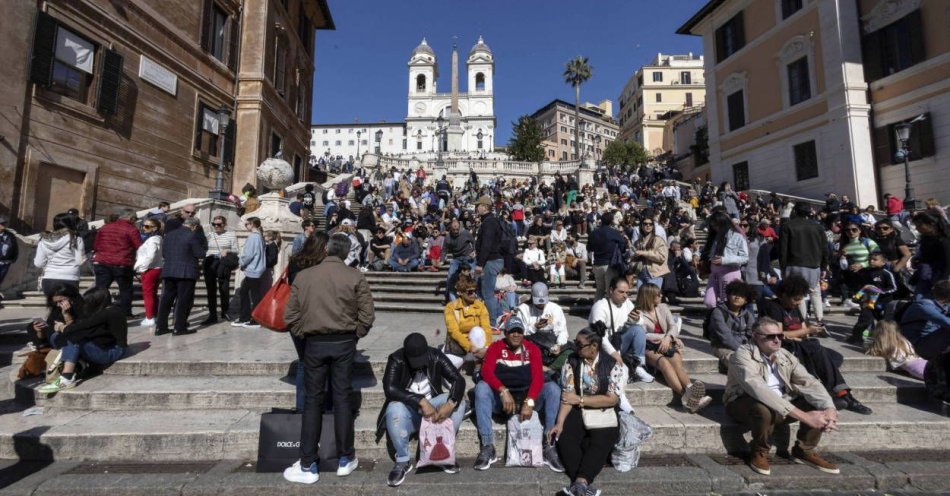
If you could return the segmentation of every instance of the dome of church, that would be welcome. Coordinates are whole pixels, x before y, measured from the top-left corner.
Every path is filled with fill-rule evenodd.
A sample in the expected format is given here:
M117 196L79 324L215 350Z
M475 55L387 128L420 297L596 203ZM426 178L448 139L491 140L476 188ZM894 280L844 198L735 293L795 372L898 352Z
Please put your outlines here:
M419 55L426 55L430 56L434 58L435 56L434 52L431 47L427 43L424 37L420 44L414 49L412 53L412 57Z
M477 43L473 46L470 52L469 59L478 53L484 53L491 57L492 57L492 52L489 46L486 44L480 35Z

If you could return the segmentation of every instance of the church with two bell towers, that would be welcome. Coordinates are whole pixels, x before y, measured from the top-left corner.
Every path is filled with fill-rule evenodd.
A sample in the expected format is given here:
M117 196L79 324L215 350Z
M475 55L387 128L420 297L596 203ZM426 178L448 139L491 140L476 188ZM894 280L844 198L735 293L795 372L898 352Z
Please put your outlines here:
M452 58L451 91L447 93L439 93L437 83L439 72L438 62L434 52L425 39L413 51L408 64L408 104L406 120L407 153L432 152L440 151L458 155L479 156L493 151L496 122L493 105L493 89L494 61L492 51L480 36L477 42L470 51L466 61L467 77L466 93L459 92L458 49L453 45Z
M494 144L496 128L493 100L494 57L489 47L480 36L466 58L466 85L464 93L460 89L458 48L453 43L451 59L451 92L438 92L439 64L434 51L425 39L412 51L408 63L408 85L407 112L404 121L361 122L313 125L311 132L311 154L314 161L322 157L328 159L335 157L359 157L364 153L414 157L428 160L440 155L444 158L498 158Z

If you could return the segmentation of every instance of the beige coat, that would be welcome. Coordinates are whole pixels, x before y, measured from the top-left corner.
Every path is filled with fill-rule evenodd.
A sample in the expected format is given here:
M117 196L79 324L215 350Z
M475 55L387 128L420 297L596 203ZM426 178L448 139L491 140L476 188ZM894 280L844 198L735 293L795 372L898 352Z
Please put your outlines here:
M656 315L663 333L655 333L657 323L647 311L639 310L642 317L643 325L647 339L651 341L659 341L663 338L668 336L674 338L678 338L680 330L669 308L666 304L660 303L656 309Z
M670 272L667 262L668 253L669 251L666 242L658 236L652 235L653 241L648 244L642 236L635 244L634 250L639 251L648 251L642 258L636 260L643 261L647 270L652 278L662 277Z
M835 407L832 399L820 381L808 373L805 368L792 353L784 349L780 349L773 355L784 390L784 395L780 397L768 387L769 367L766 362L767 358L753 342L739 347L730 360L727 383L723 401L727 404L744 395L748 395L783 416L787 416L794 408L791 401L802 395L813 406L822 410Z

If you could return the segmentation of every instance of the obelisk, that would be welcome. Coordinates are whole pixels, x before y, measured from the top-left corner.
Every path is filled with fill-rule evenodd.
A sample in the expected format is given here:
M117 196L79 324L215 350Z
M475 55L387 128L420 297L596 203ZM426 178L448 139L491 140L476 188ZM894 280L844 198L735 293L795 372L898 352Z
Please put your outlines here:
M462 150L463 132L461 125L461 116L459 107L458 68L458 61L457 44L453 43L452 61L451 98L451 104L448 117L447 140L447 148L449 152Z

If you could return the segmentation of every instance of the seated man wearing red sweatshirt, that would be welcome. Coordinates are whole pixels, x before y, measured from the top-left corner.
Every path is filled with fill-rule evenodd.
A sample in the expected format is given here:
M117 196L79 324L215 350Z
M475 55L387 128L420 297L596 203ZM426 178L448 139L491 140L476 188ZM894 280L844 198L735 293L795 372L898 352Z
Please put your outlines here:
M492 414L503 412L507 415L519 414L522 421L529 420L537 404L543 412L545 446L543 450L544 462L552 471L564 472L556 448L547 444L548 432L555 426L559 408L561 389L555 382L545 382L541 351L537 346L524 338L524 325L519 317L513 316L506 322L504 339L494 342L486 350L481 371L481 380L476 386L474 392L474 408L481 447L474 468L478 470L487 470L497 459L494 444Z

